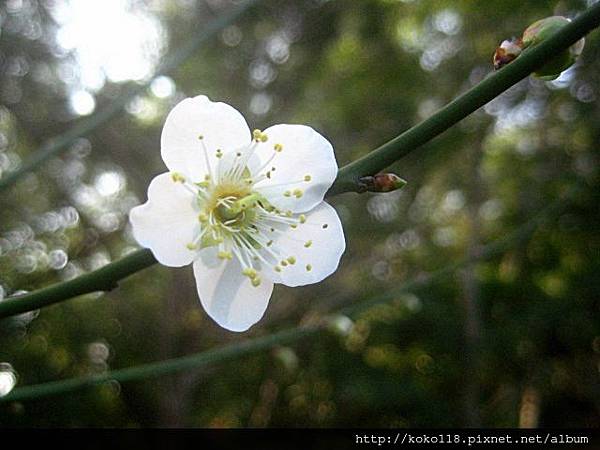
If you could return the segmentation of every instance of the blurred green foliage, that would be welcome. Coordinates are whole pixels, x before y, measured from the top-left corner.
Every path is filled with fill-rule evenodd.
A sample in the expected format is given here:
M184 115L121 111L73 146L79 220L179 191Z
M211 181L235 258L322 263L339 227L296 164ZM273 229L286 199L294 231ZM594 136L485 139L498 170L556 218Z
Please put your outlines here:
M539 228L527 242L490 261L473 264L451 277L364 312L347 337L312 340L213 368L123 385L114 383L58 397L0 405L0 426L430 426L592 426L600 423L600 365L598 183L600 36L592 32L579 63L553 83L529 78L392 168L410 183L400 192L377 195L344 194L333 201L343 221L349 247L336 274L317 286L293 289L277 286L264 320L241 336L218 328L200 308L191 271L154 267L133 276L108 295L90 295L0 322L0 363L11 364L20 386L170 358L265 334L390 290L404 281L444 266L507 234L575 184L585 186L559 217ZM556 14L571 16L586 7L586 1L360 0L266 0L182 65L171 79L162 79L121 114L0 196L0 292L3 297L72 277L118 258L135 247L127 222L127 210L145 199L145 188L152 176L164 170L159 154L159 136L164 115L180 98L201 94L232 104L245 114L252 128L278 123L307 123L320 131L333 142L340 165L352 161L430 114L490 72L492 53L501 40L517 35L534 20ZM56 38L61 26L52 11L60 1L10 0L0 5L0 171L13 171L41 142L66 130L78 119L72 93L83 88L82 70L75 52L61 48ZM160 55L174 50L196 29L231 7L229 0L128 2L132 11L150 16L160 24ZM98 110L135 81L113 82L109 79L90 91Z

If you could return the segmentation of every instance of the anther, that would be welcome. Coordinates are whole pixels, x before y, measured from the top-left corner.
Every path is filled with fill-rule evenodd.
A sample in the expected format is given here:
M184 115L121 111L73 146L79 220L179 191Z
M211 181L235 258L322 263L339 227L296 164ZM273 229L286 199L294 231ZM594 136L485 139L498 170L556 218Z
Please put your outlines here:
M292 265L296 263L296 258L293 256L291 256L287 258L287 262Z
M198 137L199 140L203 140L204 138L204 137L201 133Z
M311 264L307 264L306 267L306 271L309 272L312 270L312 266Z
M177 172L172 172L171 175L171 177L174 182L178 182L182 183L186 181L185 177L179 173Z
M233 256L231 252L227 251L219 251L217 257L224 260L231 260Z
M204 223L204 222L208 221L208 217L209 218L207 214L203 212L201 212L200 214L199 212L198 219L199 221Z
M251 283L253 287L258 287L261 283L261 279L258 277L256 277L251 279Z
M291 197L292 193L288 190L289 191L285 191L283 195L286 197Z
M312 178L311 175L307 175L309 174L305 175L304 180L306 182L310 182Z
M257 142L259 142L261 138L262 133L261 130L257 129L254 129L252 135L253 135L253 139Z
M305 248L308 248L312 246L312 240L308 240L310 241L307 241L304 245Z
M277 272L281 272L282 270L282 268L278 265L277 264L274 268L275 271Z
M257 273L255 269L251 268L245 268L242 272L243 274L253 280L254 279L257 277Z
M274 145L274 150L279 153L280 152L284 149L283 148L282 144L277 143L277 144ZM275 170L274 167L273 170Z
M188 250L195 250L197 249L197 245L193 243L189 243L185 245Z
M296 189L293 191L293 195L297 198L299 199L300 198L303 196L303 191L300 189Z
M303 214L302 213L299 217L299 221L302 225L303 224L306 222L306 216Z
M223 154L221 149L217 149L216 153L216 157L219 158L220 158L224 155Z

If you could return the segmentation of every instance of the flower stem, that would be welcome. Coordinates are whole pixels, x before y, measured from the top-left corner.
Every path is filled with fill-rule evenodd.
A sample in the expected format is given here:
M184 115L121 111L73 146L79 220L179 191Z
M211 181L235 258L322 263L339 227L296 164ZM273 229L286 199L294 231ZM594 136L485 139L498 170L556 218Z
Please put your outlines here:
M361 177L374 174L388 166L443 132L524 78L553 57L557 53L567 48L600 24L600 3L597 3L545 41L525 51L514 61L463 94L429 118L361 158L341 168L337 178L327 195L330 196L346 192L358 192L365 189L360 182ZM148 250L139 250L98 270L86 274L72 280L50 286L19 297L8 299L0 302L0 319L9 316L29 311L53 304L86 293L109 290L115 287L118 281L157 262Z

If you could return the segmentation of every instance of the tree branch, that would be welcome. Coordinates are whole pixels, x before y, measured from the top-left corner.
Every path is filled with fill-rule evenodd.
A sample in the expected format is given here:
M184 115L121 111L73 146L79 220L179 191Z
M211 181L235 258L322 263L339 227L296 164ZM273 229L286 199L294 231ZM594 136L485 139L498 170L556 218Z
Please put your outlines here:
M355 316L375 305L392 301L401 294L420 288L424 288L452 274L459 269L504 253L507 250L524 241L544 222L559 215L565 209L565 200L574 196L578 190L573 189L562 198L557 199L511 233L483 247L478 253L430 273L426 276L419 275L386 293L366 301L359 301L325 317L318 323L292 328L269 335L231 344L191 355L112 371L100 374L44 383L18 388L0 399L0 403L15 401L23 401L77 390L111 381L125 382L156 377L191 369L195 369L229 361L280 345L292 343L318 334L330 323L328 319L340 314Z
M337 178L327 195L330 196L346 192L357 192L361 190L360 177L378 172L443 132L530 74L558 53L576 42L600 24L600 3L597 3L545 41L527 50L517 59L499 71L491 75L440 110L429 118L361 158L341 168ZM101 290L109 290L115 287L118 281L157 262L148 250L141 249L96 271L91 272L69 281L57 284L22 296L6 299L0 303L0 319L8 316L25 312L53 304L76 296Z
M359 178L368 175L372 175L382 170L420 146L428 142L486 104L542 66L554 56L566 49L600 25L600 4L599 2L582 13L570 23L562 28L552 36L539 44L529 48L515 60L500 70L492 74L475 86L451 102L426 120L408 130L359 159L349 164L341 169L336 180L329 193L334 194L350 191L358 192L360 189Z

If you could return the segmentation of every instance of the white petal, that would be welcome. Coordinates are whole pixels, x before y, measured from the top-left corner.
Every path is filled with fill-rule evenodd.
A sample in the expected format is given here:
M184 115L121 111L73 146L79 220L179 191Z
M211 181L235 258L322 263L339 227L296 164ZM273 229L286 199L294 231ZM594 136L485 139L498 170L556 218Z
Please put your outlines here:
M244 117L233 107L224 103L211 101L205 96L199 96L192 98L187 98L176 105L167 116L161 138L161 155L169 170L182 173L194 181L201 181L209 172L204 152L203 144L207 148L208 164L214 172L219 161L215 154L219 148L224 154L249 144L251 139L250 131Z
M336 178L338 168L332 146L324 137L310 127L302 125L287 125L283 124L271 127L263 132L268 136L268 142L260 143L256 153L264 164L273 154L274 144L281 144L283 148L261 173L270 170L270 178L258 183L256 190L262 193L278 208L295 212L302 212L310 210L323 200L325 194ZM303 196L297 199L295 195L285 196L286 191L292 193L296 188L303 191ZM254 173L257 168L251 166L254 178L258 175ZM304 181L305 176L310 177L310 181Z
M140 245L150 249L158 261L164 265L178 267L190 264L197 253L189 250L186 245L192 242L199 231L195 196L180 183L174 182L169 173L164 173L155 177L151 182L148 189L148 201L142 205L132 208L129 215L134 237Z
M284 258L295 257L295 263L282 267L281 273L274 271L272 267L264 267L265 276L270 277L274 282L284 284L288 286L297 286L315 283L319 282L333 273L337 269L341 257L345 250L345 238L340 220L334 208L324 201L315 208L306 214L306 222L295 229L287 227L286 231L274 240L273 248L278 250Z
M207 313L221 326L229 330L238 332L245 331L261 319L267 307L273 288L273 283L269 280L263 278L261 284L256 287L252 286L249 277L242 275L242 269L236 258L229 261L217 259L215 248L207 248L200 253L201 257L196 260L193 265L197 286L198 293L202 304Z

